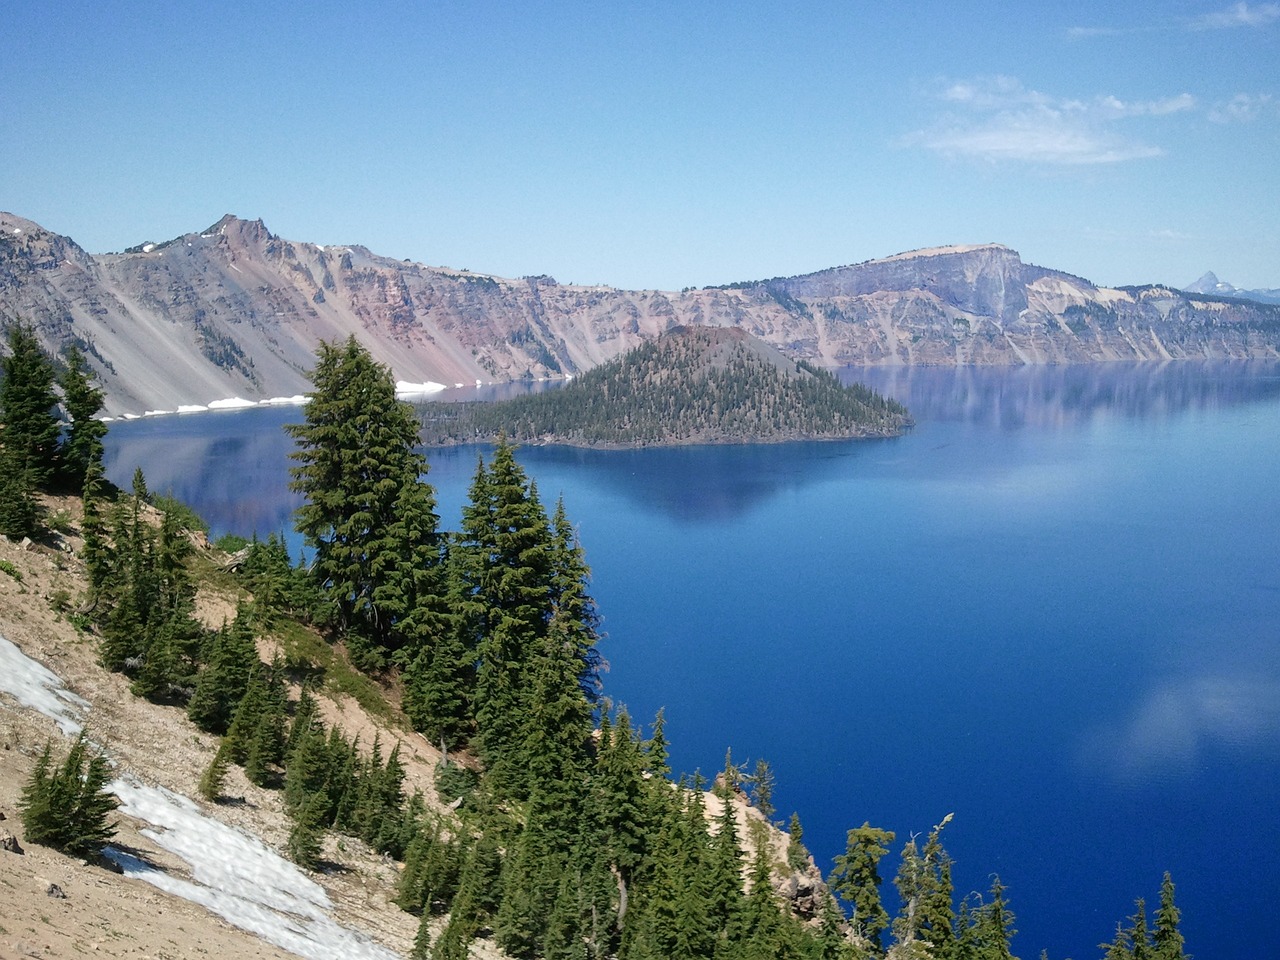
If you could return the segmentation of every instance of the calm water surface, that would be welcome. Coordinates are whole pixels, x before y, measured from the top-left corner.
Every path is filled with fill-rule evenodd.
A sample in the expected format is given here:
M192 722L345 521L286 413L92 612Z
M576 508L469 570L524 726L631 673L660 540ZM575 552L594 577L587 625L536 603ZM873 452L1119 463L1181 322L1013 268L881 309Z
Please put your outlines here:
M524 447L519 457L549 503L562 494L587 551L606 631L607 691L646 723L664 706L676 769L716 772L730 746L739 763L765 758L776 768L779 817L799 811L808 843L825 872L850 828L868 820L905 838L955 814L945 834L958 890L986 889L995 871L1010 890L1020 957L1093 958L1140 895L1154 905L1164 869L1174 875L1190 950L1204 960L1272 955L1266 924L1280 889L1280 578L1275 549L1280 540L1280 365L1185 364L1005 370L869 370L858 375L908 404L920 423L909 436L888 441L604 452ZM151 488L193 503L218 533L287 531L294 502L285 489L289 443L280 428L300 411L264 409L112 424L107 473L123 485L141 464ZM444 526L455 528L479 448L429 451Z

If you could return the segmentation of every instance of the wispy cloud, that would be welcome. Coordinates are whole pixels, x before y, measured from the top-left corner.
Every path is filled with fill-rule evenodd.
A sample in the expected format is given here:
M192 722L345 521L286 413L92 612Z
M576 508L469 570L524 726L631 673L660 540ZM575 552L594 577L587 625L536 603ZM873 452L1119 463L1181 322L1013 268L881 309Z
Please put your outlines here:
M1280 115L1280 105L1271 94L1251 94L1239 93L1229 100L1213 105L1208 114L1208 118L1213 122L1222 124L1253 121L1267 115L1274 116Z
M906 144L923 146L940 154L996 162L1008 161L1072 166L1116 163L1162 156L1163 149L1122 135L1115 127L1116 122L1137 117L1161 117L1194 109L1197 102L1189 92L1157 100L1126 101L1109 94L1086 100L1056 97L1024 87L1015 77L995 76L948 82L938 96L950 111L930 127L904 138Z
M1189 18L1171 19L1127 26L1102 25L1098 26L1074 26L1066 29L1066 36L1073 40L1085 40L1097 37L1117 37L1149 32L1200 31L1245 28L1264 28L1280 20L1280 4L1274 3L1251 4L1244 2L1238 2L1224 9Z
M1265 27L1280 20L1280 4L1275 3L1251 4L1239 2L1226 9L1207 14L1189 21L1189 26L1193 29L1206 30L1239 28L1243 27L1254 28Z

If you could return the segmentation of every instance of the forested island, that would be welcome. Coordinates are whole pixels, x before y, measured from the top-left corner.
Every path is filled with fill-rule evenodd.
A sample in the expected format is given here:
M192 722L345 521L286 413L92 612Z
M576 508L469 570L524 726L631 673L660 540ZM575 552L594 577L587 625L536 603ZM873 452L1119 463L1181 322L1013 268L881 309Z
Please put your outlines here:
M895 833L867 823L849 831L847 848L825 875L804 847L799 816L777 821L769 765L742 770L729 757L714 781L672 775L661 714L642 727L603 694L597 615L585 556L561 503L548 510L506 441L477 466L459 531L441 531L413 411L395 398L393 379L355 340L322 346L304 422L291 429L297 447L292 485L306 499L296 518L312 559L294 562L280 539L225 537L212 547L199 545L199 521L182 504L151 494L140 471L129 494L103 480L101 432L84 429L101 398L74 363L57 394L54 369L27 330L11 331L0 387L0 435L8 481L0 487L0 533L50 538L55 525L80 578L83 596L55 598L105 669L125 676L134 695L185 715L184 723L215 742L198 789L210 805L223 799L232 766L290 818L286 854L308 871L330 871L323 840L334 833L397 861L396 904L419 918L412 958L463 960L480 940L512 957L566 960L772 960L1011 960L1015 920L1002 882L957 898L943 836L951 815L901 843L893 882L901 905L892 916L880 889ZM99 748L80 737L67 752L51 743L35 763L21 796L27 839L91 857L112 837L110 796ZM440 748L432 791L407 791L401 747L365 742L322 716L321 699L350 695L388 730L419 731ZM1103 947L1106 960L1184 960L1173 882L1166 873L1150 924L1143 900ZM196 599L229 579L238 602L233 618L214 629L196 617ZM77 509L49 515L46 497L79 485ZM71 432L61 432L53 409L75 406ZM3 573L20 584L23 572L6 559ZM260 656L259 642L279 651L270 661Z
M803 361L791 361L774 348L736 328L679 326L580 376L561 388L499 402L425 403L418 408L424 442L438 444L507 438L512 441L622 447L703 443L747 443L890 436L903 432L912 423L904 407L859 384L843 385L832 374Z

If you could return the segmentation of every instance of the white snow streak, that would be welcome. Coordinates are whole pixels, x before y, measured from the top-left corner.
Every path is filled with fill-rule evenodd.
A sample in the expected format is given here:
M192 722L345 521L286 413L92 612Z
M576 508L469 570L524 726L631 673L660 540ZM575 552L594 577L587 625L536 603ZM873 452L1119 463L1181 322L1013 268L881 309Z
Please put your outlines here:
M13 697L19 704L33 709L55 721L66 736L73 736L81 731L80 717L89 707L88 703L65 688L61 679L41 664L25 656L18 647L0 635L0 691Z
M430 381L419 383L413 383L405 381L397 381L395 385L395 392L398 397L425 395L430 395L445 390L445 385Z
M121 799L121 812L152 825L141 833L190 865L193 881L177 877L121 852L108 850L128 875L201 905L240 928L308 960L395 960L396 955L356 932L338 925L329 915L332 905L323 889L259 841L203 814L191 800L169 791L120 778L109 787Z
M141 833L188 864L192 879L186 879L125 852L108 847L105 853L123 868L125 875L200 905L239 928L308 960L397 960L397 955L331 918L332 904L323 888L258 840L202 813L194 802L169 790L143 785L131 777L114 780L107 788L121 799L120 812L149 825ZM64 688L62 680L46 667L26 656L16 645L0 635L0 692L54 720L68 737L79 733L90 704Z

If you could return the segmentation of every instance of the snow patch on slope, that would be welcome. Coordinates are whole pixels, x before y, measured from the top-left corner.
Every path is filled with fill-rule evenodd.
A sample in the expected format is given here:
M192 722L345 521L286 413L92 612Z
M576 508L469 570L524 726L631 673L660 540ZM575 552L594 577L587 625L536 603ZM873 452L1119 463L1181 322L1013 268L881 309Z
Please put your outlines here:
M332 904L323 888L257 839L202 813L192 800L162 788L144 785L132 777L121 777L107 787L121 800L120 812L149 825L141 833L188 864L192 879L183 878L123 851L109 847L103 852L121 866L125 875L202 906L237 927L308 960L397 960L397 955L358 932L342 926L331 918ZM0 635L0 692L54 720L68 737L79 733L90 704L66 689L60 677L25 654L9 640Z
M161 788L140 784L131 778L115 780L109 787L121 800L120 812L151 825L140 832L189 864L193 880L181 878L113 848L106 851L128 875L202 906L236 926L308 960L395 960L397 955L372 942L368 937L337 924L329 915L333 907L324 889L258 840L203 814L190 799Z
M39 663L29 658L9 640L0 635L0 693L8 694L20 704L34 710L55 721L66 736L74 736L82 730L81 716L90 708L86 701L67 690L58 676Z

